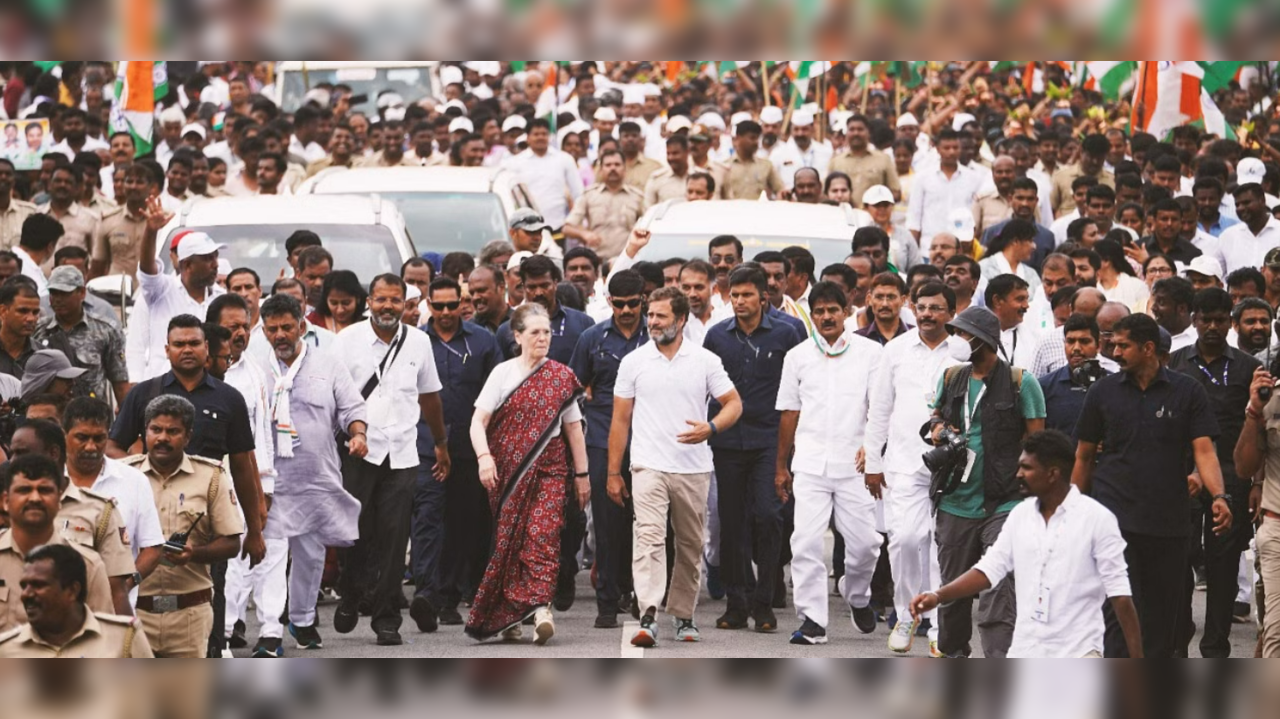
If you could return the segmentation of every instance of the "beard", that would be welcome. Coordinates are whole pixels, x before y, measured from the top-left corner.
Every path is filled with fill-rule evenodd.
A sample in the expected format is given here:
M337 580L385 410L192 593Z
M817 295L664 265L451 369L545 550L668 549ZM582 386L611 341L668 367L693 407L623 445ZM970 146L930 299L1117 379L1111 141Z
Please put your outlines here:
M384 311L376 313L372 316L372 323L380 329L386 330L395 328L401 323L401 315L391 312Z
M651 331L651 335L656 343L663 346L667 346L675 342L680 336L680 330L678 325L673 325L664 329L660 332L655 333Z

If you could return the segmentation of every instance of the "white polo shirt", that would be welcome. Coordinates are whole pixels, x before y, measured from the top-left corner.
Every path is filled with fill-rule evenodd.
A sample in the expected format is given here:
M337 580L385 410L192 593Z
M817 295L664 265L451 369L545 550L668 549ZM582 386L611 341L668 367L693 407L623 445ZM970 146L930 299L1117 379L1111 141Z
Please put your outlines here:
M224 378L225 382L240 392L245 401L249 416L252 433L255 441L255 456L257 463L262 487L264 494L273 494L276 475L274 465L275 447L266 386L267 382L262 370L249 356L246 350L239 361L229 367Z
M795 451L792 463L793 471L836 479L859 476L854 459L857 448L863 446L867 420L870 388L875 385L882 348L877 341L846 332L842 339L850 344L842 355L828 357L812 338L791 349L785 356L776 403L777 411L800 411L795 437Z
M1114 514L1073 487L1047 523L1040 513L1038 498L1027 498L1011 511L998 538L974 568L983 573L994 586L1011 573L1016 574L1017 618L1008 658L1080 658L1103 649L1104 623L1101 608L1110 597L1132 596L1124 553L1126 546Z
M161 375L171 368L165 350L169 322L173 317L183 314L191 314L202 320L206 317L208 307L214 298L225 293L225 289L216 284L207 289L203 301L198 302L191 297L178 276L163 274L151 275L139 270L138 277L146 307L146 330L140 335L130 332L127 341L126 353L142 353L147 359L141 375L134 377L132 370L130 379L136 383Z
M931 448L919 436L919 429L929 419L939 379L947 368L958 363L951 355L949 338L931 350L920 338L918 329L913 329L888 341L880 355L877 381L872 385L866 433L866 472L870 474L890 473L909 475L915 474L923 468L922 455Z
M1219 252L1225 263L1223 269L1225 275L1244 267L1261 267L1266 254L1270 249L1280 246L1280 222L1269 215L1266 226L1256 236L1244 221L1226 229L1219 236Z
M723 396L735 388L717 355L685 339L674 357L668 361L652 340L624 357L619 367L614 389L615 397L635 400L632 421L631 461L633 467L678 474L699 474L713 472L712 453L708 444L687 445L679 443L676 438L691 428L686 421L706 421L709 399Z
M403 346L366 402L370 419L367 430L368 450L365 461L376 466L381 465L389 456L391 469L404 469L418 466L417 424L421 414L418 395L439 392L442 388L433 357L432 344L426 333L408 328ZM333 343L333 355L341 359L350 373L358 391L374 376L391 346L377 336L369 319L340 331Z
M40 266L20 245L16 244L9 249L21 260L21 268L20 273L35 282L39 298L47 298L49 293L47 281Z
M90 490L100 495L115 500L117 510L120 515L123 528L129 535L129 546L135 561L142 549L162 545L166 540L160 522L152 488L146 476L136 469L116 460L104 457L104 466ZM134 587L130 594L131 606L135 606L139 588Z

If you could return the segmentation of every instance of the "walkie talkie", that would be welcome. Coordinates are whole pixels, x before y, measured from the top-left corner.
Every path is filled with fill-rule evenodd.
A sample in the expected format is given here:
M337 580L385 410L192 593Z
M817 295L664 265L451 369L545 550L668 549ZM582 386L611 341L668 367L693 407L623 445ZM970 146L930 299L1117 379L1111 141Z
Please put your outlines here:
M189 536L194 529L196 525L205 515L202 511L193 521L190 528L185 532L174 533L163 546L164 551L179 554L186 550L186 546Z

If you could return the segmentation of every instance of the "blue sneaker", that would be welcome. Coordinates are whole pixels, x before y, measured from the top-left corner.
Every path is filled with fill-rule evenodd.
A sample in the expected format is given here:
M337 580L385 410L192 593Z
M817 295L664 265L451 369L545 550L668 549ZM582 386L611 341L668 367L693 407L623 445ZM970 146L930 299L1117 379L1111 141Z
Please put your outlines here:
M800 628L793 633L790 640L790 644L797 645L818 645L827 644L828 640L825 629L806 617Z
M273 638L261 637L258 641L252 652L252 658L280 658L284 656L284 649L280 638Z
M300 627L290 622L288 627L290 634L295 640L299 649L308 650L317 650L323 648L323 642L315 624L304 627Z

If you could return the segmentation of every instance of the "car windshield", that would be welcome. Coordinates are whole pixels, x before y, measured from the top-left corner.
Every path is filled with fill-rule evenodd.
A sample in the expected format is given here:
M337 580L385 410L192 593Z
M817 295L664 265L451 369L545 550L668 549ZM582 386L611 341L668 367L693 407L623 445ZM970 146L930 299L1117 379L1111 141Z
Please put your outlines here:
M760 252L771 250L778 251L790 246L806 247L814 256L816 269L820 271L825 266L841 262L850 254L851 242L847 241L789 236L752 235L743 233L736 236L742 241L744 258L748 260ZM689 259L697 258L706 259L708 255L708 243L712 237L702 234L656 234L638 256L639 260L659 261L674 257Z
M205 231L217 242L228 246L218 256L228 260L233 268L248 267L258 273L265 286L269 286L287 264L285 241L295 230L306 229L318 233L325 249L332 253L336 268L349 269L365 281L385 272L398 272L403 261L390 229L383 225L299 224L198 226L178 228L173 233L187 229ZM162 264L169 269L169 255L162 252Z
M465 251L475 256L488 241L507 238L505 211L498 196L492 193L407 192L387 192L378 194L395 204L404 217L410 235L419 251L431 250L442 254L454 251Z
M371 116L377 115L376 101L379 93L389 91L399 94L408 105L432 94L429 66L411 66L407 67L350 67L334 69L309 69L305 75L301 70L281 73L282 91L282 109L286 112L294 112L301 106L308 89L326 83L332 85L341 84L351 86L353 96L367 95L368 100L363 103L352 105L352 111Z

